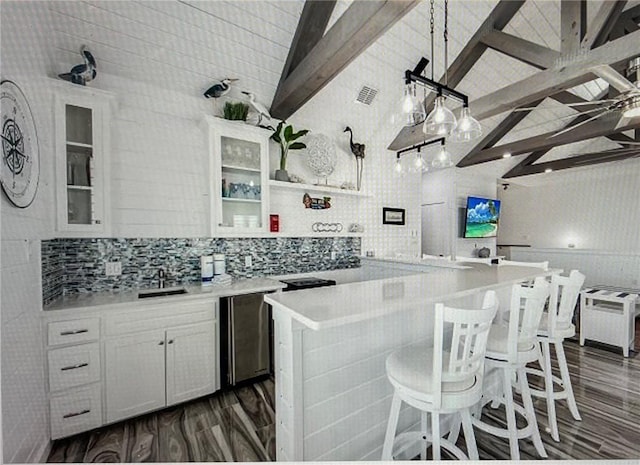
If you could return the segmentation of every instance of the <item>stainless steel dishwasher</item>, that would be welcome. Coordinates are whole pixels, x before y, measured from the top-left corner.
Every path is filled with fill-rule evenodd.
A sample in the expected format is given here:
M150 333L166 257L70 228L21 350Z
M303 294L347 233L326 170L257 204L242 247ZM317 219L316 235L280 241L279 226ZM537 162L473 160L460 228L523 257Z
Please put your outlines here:
M271 373L271 308L263 300L264 293L255 293L228 297L221 300L222 329L221 333L222 345L221 369L223 374L223 384L232 385L254 378Z

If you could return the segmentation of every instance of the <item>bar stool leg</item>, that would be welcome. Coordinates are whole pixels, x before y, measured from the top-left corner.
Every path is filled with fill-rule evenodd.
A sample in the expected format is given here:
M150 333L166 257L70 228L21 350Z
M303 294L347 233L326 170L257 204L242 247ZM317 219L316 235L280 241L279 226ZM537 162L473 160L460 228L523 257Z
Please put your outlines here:
M527 378L525 368L518 368L518 378L520 382L521 393L529 425L532 429L532 439L535 447L538 453L541 457L546 458L547 454L544 448L540 435L537 422Z
M562 342L555 342L554 344L556 352L561 373L561 376L564 389L567 394L567 399L568 405L574 419L580 421L581 419L574 396L568 368L565 354Z
M391 409L384 442L382 456L382 461L388 461L393 460L392 454L398 420L402 401L399 395L395 391L394 393Z
M503 372L503 394L505 402L505 412L507 420L507 425L509 436L509 441L511 457L511 460L520 460L517 428L511 381L512 375L512 370L506 368Z
M472 424L470 411L468 409L460 411L461 419L466 443L467 447L467 454L470 460L479 460L479 457Z
M543 353L544 367L543 365L546 397L548 418L549 427L552 438L557 442L559 442L559 434L556 415L553 376L552 371L550 348L550 342L544 339L541 343L543 349Z
M424 438L426 438L428 433L428 413L424 411L421 414L421 431ZM420 456L421 460L426 460L427 446L428 442L424 439L423 445L421 449L421 454Z
M440 431L440 421L439 414L435 412L431 412L431 421L432 427L431 431L432 443L432 452L433 460L441 460Z

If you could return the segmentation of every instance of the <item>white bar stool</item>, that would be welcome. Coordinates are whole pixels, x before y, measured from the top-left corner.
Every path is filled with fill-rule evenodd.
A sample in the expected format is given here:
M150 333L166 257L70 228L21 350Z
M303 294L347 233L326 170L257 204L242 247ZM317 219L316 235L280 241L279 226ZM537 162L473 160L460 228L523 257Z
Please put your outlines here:
M574 396L563 346L564 339L575 336L575 327L572 323L573 312L581 289L585 280L585 275L576 270L572 270L567 278L556 274L551 277L551 292L548 312L543 313L538 334L538 338L543 350L539 361L542 371L530 369L528 372L536 375L543 376L545 381L545 391L531 389L532 395L539 397L546 397L549 427L552 438L559 442L559 435L555 407L555 400L566 399L572 415L575 420L581 420ZM553 376L551 364L551 343L555 349L560 370L561 378ZM557 392L554 388L554 382L563 388Z
M387 377L395 389L382 454L382 460L391 460L419 441L425 443L421 448L421 458L425 460L428 442L433 445L433 460L440 460L442 447L460 459L468 459L463 451L452 442L440 437L440 414L460 412L469 458L477 460L478 454L471 422L470 407L478 403L482 395L482 378L488 333L497 310L497 300L493 291L488 291L484 297L482 308L472 310L446 307L441 303L435 304L435 317L433 343L412 344L393 352L386 360ZM395 436L402 402L422 411L421 431L411 431ZM451 326L451 340L449 344L445 343L445 324L448 335ZM427 430L427 416L431 413L431 434Z
M520 460L518 439L530 437L540 457L547 457L540 435L526 375L526 364L539 359L539 347L537 339L538 328L545 304L549 295L550 286L543 277L535 278L533 288L515 284L512 289L508 325L499 322L492 325L487 343L485 391L479 408L492 401L492 407L496 407L501 403L505 403L507 429L499 428L481 421L481 412L473 420L473 425L490 434L509 439L511 460ZM524 408L514 403L512 387L513 378L520 385ZM516 427L516 411L527 420L527 425L520 429ZM491 386L491 380L496 382Z

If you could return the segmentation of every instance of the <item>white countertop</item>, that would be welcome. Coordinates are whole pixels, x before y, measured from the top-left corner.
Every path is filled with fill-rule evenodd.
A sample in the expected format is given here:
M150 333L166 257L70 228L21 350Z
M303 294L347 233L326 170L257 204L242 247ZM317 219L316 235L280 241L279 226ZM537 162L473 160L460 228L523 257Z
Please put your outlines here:
M141 306L166 302L182 300L182 301L209 298L225 297L235 295L274 291L281 289L286 286L277 280L266 278L237 279L228 285L221 285L215 284L204 286L200 285L182 286L187 289L187 293L158 297L138 298L138 291L146 291L151 289L142 289L117 293L109 292L101 292L86 294L78 294L61 298L44 307L45 312L61 310L95 309L110 306L118 307L129 306L133 303Z
M558 270L545 271L531 267L505 266L489 266L482 264L471 264L463 269L447 269L443 268L424 273L413 274L392 278L349 283L341 285L267 295L265 301L314 331L375 318L403 310L420 307L427 303L438 302L474 294L478 292L509 285L558 272Z

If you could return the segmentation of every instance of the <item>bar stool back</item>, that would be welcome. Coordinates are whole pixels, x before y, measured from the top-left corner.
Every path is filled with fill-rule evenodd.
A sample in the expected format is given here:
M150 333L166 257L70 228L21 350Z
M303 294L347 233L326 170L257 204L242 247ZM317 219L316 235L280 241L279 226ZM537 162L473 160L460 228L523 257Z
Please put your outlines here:
M539 347L537 339L538 329L543 311L550 291L550 286L543 277L535 278L533 287L514 285L512 289L508 325L500 322L492 325L487 343L485 389L480 407L491 401L493 408L504 402L508 428L502 429L481 421L481 412L473 421L473 425L493 435L509 439L511 459L516 460L520 458L518 439L531 437L538 453L542 457L547 457L540 436L526 375L526 364L539 359ZM513 378L520 385L524 408L514 403L512 385ZM527 420L527 425L520 429L516 427L516 411Z
M497 300L493 291L488 291L484 297L482 308L472 310L447 307L441 303L435 304L435 319L433 342L408 345L392 353L386 360L387 377L395 389L382 454L382 460L391 460L419 441L423 443L421 449L421 459L426 458L427 444L432 443L434 461L440 459L441 446L460 459L466 459L464 452L453 443L440 437L440 413L460 412L469 458L477 460L478 454L474 436L469 408L480 400L482 393L482 379L489 328L497 310ZM422 411L421 431L406 432L395 437L402 402ZM431 433L427 430L428 413L431 413ZM445 342L445 334L451 334L451 342Z
M559 435L555 407L555 400L566 399L572 415L575 420L581 420L573 392L563 346L564 339L575 336L575 327L572 322L572 318L579 294L585 280L585 275L576 270L572 270L568 277L553 275L551 279L551 294L548 312L543 314L538 335L542 348L542 352L539 362L542 370L529 370L530 373L544 377L545 383L545 391L531 389L532 395L539 397L546 397L549 428L552 437L555 441L559 441ZM552 373L550 344L554 346L560 371L561 377L554 377ZM556 391L554 388L554 382L560 386L562 390Z

